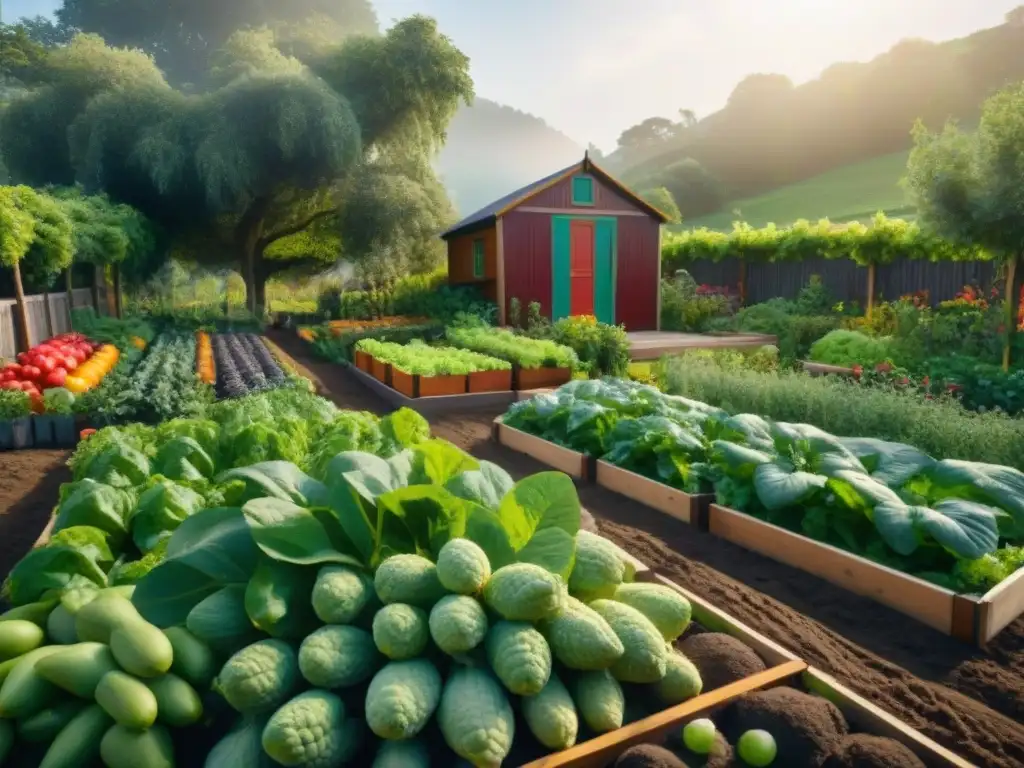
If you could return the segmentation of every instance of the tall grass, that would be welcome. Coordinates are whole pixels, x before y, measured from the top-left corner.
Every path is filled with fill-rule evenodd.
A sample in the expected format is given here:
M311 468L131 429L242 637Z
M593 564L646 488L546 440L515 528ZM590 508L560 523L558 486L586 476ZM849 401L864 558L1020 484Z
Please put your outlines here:
M1024 420L994 413L980 414L966 410L953 400L926 400L919 394L867 388L826 377L817 378L787 370L765 373L755 371L723 368L713 360L689 355L665 360L659 365L657 375L659 383L665 391L705 402L735 413L751 413L779 421L811 424L838 436L875 438L912 445L939 459L958 459L1011 466L1024 470Z

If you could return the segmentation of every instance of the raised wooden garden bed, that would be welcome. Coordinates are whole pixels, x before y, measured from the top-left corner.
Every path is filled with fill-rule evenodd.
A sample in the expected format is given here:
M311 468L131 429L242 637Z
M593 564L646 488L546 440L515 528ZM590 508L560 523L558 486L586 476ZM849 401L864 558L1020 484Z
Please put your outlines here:
M440 376L428 377L416 374L409 374L392 367L390 385L404 396L410 398L433 397L465 394L467 390L467 376Z
M493 422L493 437L495 441L511 449L527 455L538 461L577 479L588 480L593 478L590 459L582 453L566 448L522 431L505 425L499 415Z
M479 371L468 374L468 389L469 393L488 392L502 392L512 390L512 369L504 370Z
M346 369L349 374L395 408L408 407L416 410L427 416L448 411L507 408L515 399L512 391L467 393L466 388L466 377L442 377L460 379L462 384L447 385L454 394L426 394L439 389L425 386L427 382L434 384L438 377L415 377L388 366L387 380L383 381L377 376L352 366Z
M1024 611L1024 568L982 596L962 595L848 552L789 531L740 512L711 504L708 515L708 531L714 535L824 579L836 585L870 598L964 642L983 646Z
M372 372L372 356L367 353L357 349L358 350L354 350L354 363L357 368L366 372Z
M685 596L691 603L694 621L706 630L731 635L755 651L769 667L764 671L696 697L688 701L562 751L528 763L523 768L607 768L626 750L638 744L663 742L667 736L678 734L683 725L694 718L711 715L717 710L747 694L781 685L787 685L828 699L841 710L852 728L859 732L894 739L909 748L930 768L972 768L970 764L857 694L826 673L809 666L788 650L715 607L696 594L661 576L653 576L650 580L668 587Z
M714 499L714 494L688 494L675 488L614 465L600 459L596 464L596 482L607 489L657 510L688 524L694 525L700 530L706 530L707 511Z
M371 357L370 371L371 375L377 380L385 384L390 384L390 365Z
M517 364L514 368L514 390L529 390L556 387L569 382L572 378L572 370L568 368L521 368Z

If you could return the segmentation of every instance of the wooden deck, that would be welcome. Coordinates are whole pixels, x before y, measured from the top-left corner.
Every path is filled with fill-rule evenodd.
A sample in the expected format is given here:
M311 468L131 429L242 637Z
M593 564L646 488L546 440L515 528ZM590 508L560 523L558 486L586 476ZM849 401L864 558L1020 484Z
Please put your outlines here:
M631 346L631 359L636 360L654 360L666 355L682 352L689 349L748 349L777 344L777 338L773 336L754 334L725 334L719 335L654 331L627 333Z

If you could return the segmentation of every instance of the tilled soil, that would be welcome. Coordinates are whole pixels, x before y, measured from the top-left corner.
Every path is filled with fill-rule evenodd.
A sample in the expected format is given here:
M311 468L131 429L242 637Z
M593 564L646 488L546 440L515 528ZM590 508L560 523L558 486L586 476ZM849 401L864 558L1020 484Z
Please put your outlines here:
M596 517L600 531L665 576L675 580L845 684L931 738L981 767L1016 768L1024 764L1024 618L1010 625L983 651L959 642L887 608L800 571L695 530L649 508L593 485L580 488L582 504ZM491 423L497 413L493 411L451 414L432 418L432 431L482 459L498 463L517 478L545 469L542 464L490 441ZM342 407L385 413L391 408L360 384L341 367L315 360L296 336L281 332L270 336L308 373L322 394Z
M29 450L0 453L0 574L6 576L14 565L29 551L47 524L56 501L60 484L70 480L70 473L64 465L70 453L59 450Z

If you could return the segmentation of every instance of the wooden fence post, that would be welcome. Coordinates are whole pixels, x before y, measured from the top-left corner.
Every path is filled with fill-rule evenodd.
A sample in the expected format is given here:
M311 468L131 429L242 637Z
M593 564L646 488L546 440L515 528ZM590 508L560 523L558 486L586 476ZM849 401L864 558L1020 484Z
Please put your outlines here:
M874 262L870 262L867 268L867 292L866 315L867 319L871 320L874 305L875 293L876 266Z
M101 314L100 310L99 287L102 274L103 274L101 265L94 265L94 274L91 288L92 292L93 307L97 317Z
M1008 371L1011 363L1013 341L1017 334L1017 325L1019 316L1021 287L1024 270L1021 271L1019 262L1024 258L1024 254L1014 254L1006 261L1006 286L1005 290L1006 318L1006 340L1004 344L1002 367L1004 371Z
M47 339L52 338L54 334L53 329L53 325L52 310L50 304L50 300L48 291L43 291L42 295L44 304L44 312L46 324L47 335Z
M743 258L739 258L739 305L742 307L746 305L746 301L748 289L747 280L747 263Z
M123 319L122 300L122 290L120 266L117 263L112 266L113 278L114 300L115 313L118 320Z

